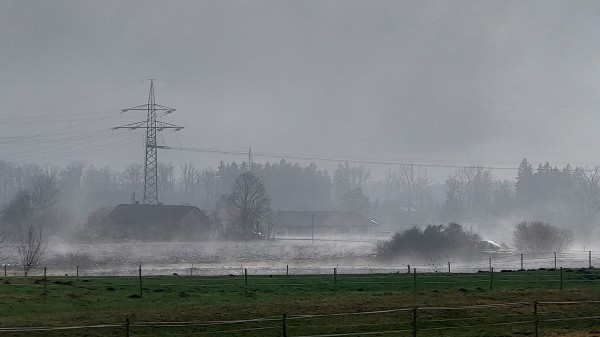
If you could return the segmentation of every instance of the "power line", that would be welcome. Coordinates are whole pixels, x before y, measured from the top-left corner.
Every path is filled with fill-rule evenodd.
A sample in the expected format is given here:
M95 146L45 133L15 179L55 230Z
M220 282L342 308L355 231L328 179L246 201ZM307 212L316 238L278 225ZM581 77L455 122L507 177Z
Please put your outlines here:
M33 83L40 84L49 84L70 83L111 83L126 82L128 83L134 81L145 81L147 80L133 79L111 80L65 80L55 79L53 80L0 80L0 84L1 83L20 84L18 83L27 84Z
M289 93L301 95L307 95L341 97L355 97L391 100L413 102L438 103L448 103L474 105L493 106L516 107L546 109L555 109L559 110L566 109L589 110L595 111L600 109L600 106L574 105L531 104L507 102L482 101L470 100L450 99L430 97L407 97L387 95L367 95L360 93L304 90L284 89L280 88L249 86L234 84L211 83L205 82L166 79L158 79L154 80L169 83L190 84L211 87L217 87L268 92L274 92Z
M62 146L58 146L55 144L51 144L47 146L34 148L27 151L20 151L16 153L5 154L4 156L10 159L34 158L41 155L46 157L50 154L58 153L71 152L75 149L82 146L99 142L107 137L91 137L86 139L85 138L83 142L75 143L70 142Z
M91 148L75 152L65 153L60 155L56 155L48 157L41 157L32 159L16 161L18 163L25 163L33 161L36 162L44 162L50 160L55 160L69 158L83 154L100 152L100 151L112 149L117 144L122 146L137 143L143 138L138 136L139 137L134 137L133 136L134 140L127 142L123 142L121 141L113 143L107 144L104 146L91 147Z
M9 125L30 124L36 124L57 123L66 123L70 122L89 121L98 121L98 119L96 118L82 118L80 119L63 119L49 120L27 121L4 122L0 122L0 125ZM105 117L107 118L102 118L107 120L110 119L117 119L120 117Z
M435 162L444 162L444 160L414 160L400 159L359 157L326 155L304 154L276 153L251 151L253 156L283 159L293 159L332 162L344 162L360 164L367 164L389 166L411 165L419 167L432 168L448 168L452 169L475 168L479 167L491 170L510 170L514 171L518 170L518 164L514 163L507 163L508 166L499 166L475 164L466 165L456 164L444 164ZM180 147L167 147L171 150L194 152L213 153L236 155L243 156L248 156L248 150L235 150L202 148ZM473 161L470 163L490 163L486 161ZM583 169L586 171L593 171L596 169Z
M80 100L100 95L119 90L136 85L143 84L148 80L143 80L139 81L115 88L109 89L103 91L97 92L90 94L62 100L57 101L48 103L41 105L24 108L18 109L10 112L12 113L19 112L36 109L45 108L49 106L53 106Z
M364 164L389 165L411 165L423 167L452 168L467 168L482 167L486 169L497 170L516 170L518 167L502 167L494 166L472 165L438 164L418 162L394 159L360 158L344 156L318 155L306 155L283 153L276 153L260 152L252 151L253 156L274 158L287 159L295 159L321 161L336 162L344 162ZM198 152L240 155L248 156L248 151L244 150L232 150L180 147L168 147L168 149L181 151Z
M64 114L56 114L34 115L27 116L13 117L3 117L2 120L17 120L26 119L49 118L55 117L78 116L93 115L106 114L118 112L120 111L115 110L109 110L111 111L89 112L70 113Z
M30 135L19 137L19 139L28 139L49 135L62 131L71 129L76 128L80 126L88 124L102 120L111 119L110 117L100 117L102 118L93 119L76 124L53 130L46 133L42 133L33 135Z

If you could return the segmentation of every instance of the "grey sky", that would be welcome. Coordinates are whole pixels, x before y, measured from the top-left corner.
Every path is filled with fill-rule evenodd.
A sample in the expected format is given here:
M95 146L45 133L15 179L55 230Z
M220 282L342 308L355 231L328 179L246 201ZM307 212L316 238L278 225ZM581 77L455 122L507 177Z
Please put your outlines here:
M117 110L145 103L149 84L142 79L156 78L157 103L177 108L176 113L163 120L187 127L176 136L165 135L166 145L218 149L254 149L262 152L382 158L411 161L473 163L495 165L517 163L525 156L535 163L542 161L594 165L600 152L600 62L600 3L596 1L322 1L47 1L0 0L0 158L25 162L62 164L75 160L118 167L143 160L141 133L109 132L108 128L143 119L142 113L120 117ZM160 152L159 160L177 163L190 159L201 167L218 165L218 159L242 161L243 157L174 151Z

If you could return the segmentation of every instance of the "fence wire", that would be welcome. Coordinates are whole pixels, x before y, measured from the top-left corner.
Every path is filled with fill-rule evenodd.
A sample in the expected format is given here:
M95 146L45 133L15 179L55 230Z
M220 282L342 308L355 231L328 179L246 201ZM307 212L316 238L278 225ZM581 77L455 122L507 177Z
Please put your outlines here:
M503 310L519 307L528 307L539 306L544 307L574 305L599 305L600 301L581 301L511 302L459 306L439 307L398 308L373 311L302 315L294 315L281 317L275 316L235 320L168 322L139 322L92 325L68 326L24 327L0 327L0 332L23 333L35 332L64 331L70 330L114 328L128 329L148 328L165 329L181 327L218 327L220 330L186 332L185 335L212 335L287 329L301 328L305 330L316 328L321 329L348 329L389 326L409 326L409 328L395 328L359 331L309 334L297 334L296 337L333 337L366 335L386 335L412 332L414 336L420 331L441 331L517 325L529 325L545 323L567 322L581 320L600 320L600 315L589 315L573 317L539 317L537 311L531 313L532 318L524 319L523 314L506 314ZM306 325L289 326L272 324L278 321L291 321L321 319L335 319L341 316L368 316L392 314L397 313L414 314L414 321L397 321L393 324L379 323L356 322L352 324L322 324L315 326ZM435 312L446 311L474 311L478 312L478 316L470 317L439 319L425 319L421 316L425 313L435 316ZM443 323L475 320L479 319L496 320L491 322L483 322L479 324L439 325ZM236 324L261 323L267 326L244 327L235 328ZM521 320L498 321L518 316ZM492 311L487 315L481 315L481 310ZM417 321L417 311L421 318ZM287 332L286 336L293 336ZM142 331L137 336L143 335ZM560 314L565 315L561 310Z

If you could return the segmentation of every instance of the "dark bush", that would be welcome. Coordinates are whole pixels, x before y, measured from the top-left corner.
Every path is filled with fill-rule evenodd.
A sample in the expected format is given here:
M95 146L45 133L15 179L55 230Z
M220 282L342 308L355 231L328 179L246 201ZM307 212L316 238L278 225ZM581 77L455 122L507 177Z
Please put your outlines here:
M465 231L462 226L456 223L451 223L447 225L429 225L423 230L415 226L404 231L396 233L390 240L377 242L377 250L379 258L390 259L402 256L427 260L435 259L444 256L467 256L477 254L483 251L481 236L477 233Z

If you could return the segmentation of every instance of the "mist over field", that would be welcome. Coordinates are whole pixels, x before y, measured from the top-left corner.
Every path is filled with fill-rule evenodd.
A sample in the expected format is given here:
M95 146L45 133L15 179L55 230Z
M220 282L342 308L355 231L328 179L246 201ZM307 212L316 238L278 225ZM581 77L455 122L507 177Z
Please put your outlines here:
M0 75L0 255L2 264L24 266L24 248L38 248L39 258L33 265L85 265L90 269L118 270L142 264L169 273L195 263L208 274L232 272L253 263L267 272L293 264L306 268L346 265L365 271L377 266L392 273L415 263L435 270L450 260L484 265L488 255L600 250L599 94L600 87L598 3L590 1L482 1L460 0L414 1L182 1L44 2L9 0L0 2L0 45L4 46ZM543 229L553 242L536 243L526 230ZM427 252L392 243L409 241L412 234Z

